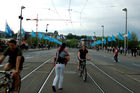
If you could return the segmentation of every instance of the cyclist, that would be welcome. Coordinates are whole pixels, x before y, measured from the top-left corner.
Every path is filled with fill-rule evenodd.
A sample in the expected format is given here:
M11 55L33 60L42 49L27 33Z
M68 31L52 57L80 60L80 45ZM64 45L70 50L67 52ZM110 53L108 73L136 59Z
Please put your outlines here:
M0 65L2 63L6 56L9 56L9 60L8 61L4 68L5 71L10 71L8 70L14 69L12 73L12 74L15 79L15 88L14 89L15 93L18 93L18 89L20 82L20 73L22 69L24 60L24 56L23 58L22 53L19 47L17 47L16 41L13 39L12 38L9 42L9 46L4 52L0 59Z
M83 59L87 59L90 60L89 56L88 55L88 50L87 50L85 45L82 45L81 49L78 51L78 60L79 58L78 70L80 69L80 63L81 63Z
M52 87L53 91L56 92L56 87L55 89L58 80L59 78L59 82L58 89L60 90L64 89L62 87L64 72L64 68L67 63L70 59L68 52L65 50L66 45L64 42L57 51L56 54L54 63L56 76L55 76Z

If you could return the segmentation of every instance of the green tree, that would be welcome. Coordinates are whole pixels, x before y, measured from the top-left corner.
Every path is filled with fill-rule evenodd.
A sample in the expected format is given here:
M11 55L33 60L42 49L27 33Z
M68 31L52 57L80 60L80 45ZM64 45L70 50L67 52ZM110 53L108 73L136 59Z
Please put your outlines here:
M128 38L128 47L129 49L137 47L139 47L139 43L138 38L135 32L132 32L131 34L132 40L129 40Z
M80 42L76 39L73 39L66 41L67 46L73 48L77 47L79 43Z

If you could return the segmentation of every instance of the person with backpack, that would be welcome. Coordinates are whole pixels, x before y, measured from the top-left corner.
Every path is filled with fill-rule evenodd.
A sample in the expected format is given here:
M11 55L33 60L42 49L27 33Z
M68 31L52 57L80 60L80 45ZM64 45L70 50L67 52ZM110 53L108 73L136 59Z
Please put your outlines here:
M56 85L58 81L59 78L58 90L62 90L64 88L62 86L63 82L64 70L65 66L70 59L70 57L68 53L65 49L66 45L64 42L57 51L56 54L56 55L54 59L56 59L54 61L55 73L56 73L55 77L53 81L52 88L53 91L56 92Z

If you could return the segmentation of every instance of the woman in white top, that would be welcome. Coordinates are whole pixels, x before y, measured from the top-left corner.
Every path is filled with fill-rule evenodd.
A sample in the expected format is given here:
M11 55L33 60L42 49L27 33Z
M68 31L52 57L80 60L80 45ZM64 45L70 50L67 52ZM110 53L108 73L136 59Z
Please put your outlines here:
M63 82L64 70L65 66L69 60L70 58L68 53L65 49L66 45L64 42L57 51L56 54L54 63L56 76L55 76L52 87L53 91L56 92L56 85L59 78L58 90L59 89L60 90L64 89L62 87Z

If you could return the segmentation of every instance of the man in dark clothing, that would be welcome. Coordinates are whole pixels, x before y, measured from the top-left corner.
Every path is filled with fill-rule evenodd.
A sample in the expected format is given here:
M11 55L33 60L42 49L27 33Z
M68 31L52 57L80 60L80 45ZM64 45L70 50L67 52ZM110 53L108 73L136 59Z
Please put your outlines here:
M5 71L10 71L8 70L14 69L13 73L11 74L14 76L15 80L15 93L18 93L18 88L20 81L20 72L21 72L24 60L24 56L23 58L22 53L20 49L20 48L17 47L16 41L12 39L12 40L9 41L9 46L4 52L0 59L0 65L6 57L7 56L9 56L8 62L4 68Z
M90 60L88 54L88 49L87 51L86 46L83 45L82 47L78 52L78 58L79 60L78 69L80 69L80 64L83 59L87 59Z

